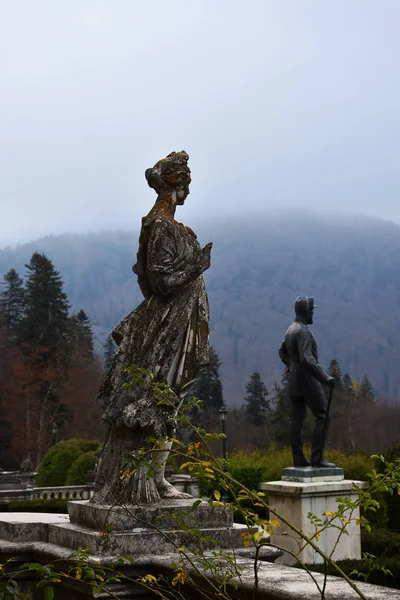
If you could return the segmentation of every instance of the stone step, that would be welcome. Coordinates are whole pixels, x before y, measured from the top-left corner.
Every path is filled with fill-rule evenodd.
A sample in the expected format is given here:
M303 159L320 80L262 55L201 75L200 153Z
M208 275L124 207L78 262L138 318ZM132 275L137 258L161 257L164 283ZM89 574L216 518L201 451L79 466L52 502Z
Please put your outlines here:
M206 550L217 548L232 549L243 547L243 533L247 533L247 527L238 523L230 527L211 528L211 527L201 528L195 536L191 531L173 530L163 530L162 533L148 528L134 528L127 532L103 532L72 523L70 524L48 524L48 539L49 543L75 550L82 548L87 548L91 554L106 556L124 553L132 556L143 555L162 554L176 552L179 547L193 550L201 546Z

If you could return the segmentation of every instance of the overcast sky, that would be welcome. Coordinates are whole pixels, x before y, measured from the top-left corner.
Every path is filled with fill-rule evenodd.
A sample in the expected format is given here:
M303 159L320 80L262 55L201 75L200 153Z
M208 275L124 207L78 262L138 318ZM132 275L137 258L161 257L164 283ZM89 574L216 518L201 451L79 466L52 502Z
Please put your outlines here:
M45 234L113 228L137 228L155 198L144 179L144 170L171 151L185 149L191 156L192 193L178 218L191 226L205 217L282 206L337 208L379 216L400 222L400 68L400 0L0 0L0 245L30 240Z

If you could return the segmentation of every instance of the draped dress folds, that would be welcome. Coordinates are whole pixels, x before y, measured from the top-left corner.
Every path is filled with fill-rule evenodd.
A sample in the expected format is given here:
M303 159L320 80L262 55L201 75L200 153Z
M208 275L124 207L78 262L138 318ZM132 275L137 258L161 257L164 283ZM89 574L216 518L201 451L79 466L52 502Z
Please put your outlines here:
M157 381L167 383L178 397L182 397L195 380L201 367L209 363L209 312L208 301L202 274L202 251L194 233L168 215L162 202L157 202L152 211L143 220L139 244L138 261L134 267L145 300L119 324L113 332L113 337L119 347L113 362L104 379L96 400L104 410L103 418L110 423L109 437L105 445L96 480L95 496L102 501L121 499L121 485L113 475L114 489L111 480L111 462L120 469L124 461L117 455L131 452L149 435L163 436L172 434L171 416L174 410L164 406L159 406L151 390L138 385L124 386L128 379L123 368L132 364L149 369ZM138 497L139 490L134 487L122 494L124 501L145 499ZM144 496L149 496L148 489ZM146 501L151 501L151 495Z

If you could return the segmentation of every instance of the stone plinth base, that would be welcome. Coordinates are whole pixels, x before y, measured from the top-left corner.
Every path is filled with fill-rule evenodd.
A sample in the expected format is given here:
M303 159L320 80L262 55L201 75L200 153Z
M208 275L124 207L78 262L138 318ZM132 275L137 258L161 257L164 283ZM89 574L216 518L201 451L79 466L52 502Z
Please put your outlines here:
M333 481L340 481L344 480L344 469L337 467L330 468L322 467L313 467L292 467L284 468L282 472L282 481L290 481L306 483Z
M99 531L104 529L106 523L108 529L115 532L129 532L138 527L152 530L156 527L163 530L181 529L181 523L183 518L188 526L201 529L205 527L210 528L233 527L233 511L227 506L212 506L205 502L201 502L193 510L193 504L197 501L194 499L164 500L153 504L143 505L107 506L95 504L90 501L69 501L68 506L69 517L72 524L88 527Z
M102 532L71 524L69 525L51 527L49 538L50 543L76 550L83 547L88 549L90 553L100 556L116 556L122 553L135 557L144 554L152 555L154 554L161 555L177 551L180 546L190 550L194 550L200 547L200 538L204 538L201 544L204 549L222 548L228 550L243 546L243 539L242 534L247 531L246 525L237 525L227 528L202 528L198 536L182 530L164 530L160 532L142 528L134 528L128 532Z
M233 524L233 515L229 507L219 506L211 506L206 502L201 502L193 509L194 499L188 500L166 500L147 505L135 505L119 507L96 505L89 501L83 502L69 502L68 507L70 518L70 524L60 527L56 526L52 528L50 542L71 548L86 547L94 554L112 555L122 552L130 555L147 554L163 554L176 551L177 547L198 548L200 537L204 548L213 548L216 544L204 538L213 538L219 548L226 549L243 547L243 534L246 530L245 526ZM200 534L195 535L187 529L196 529Z
M353 481L348 480L307 483L288 481L279 481L262 483L260 489L268 494L271 513L275 510L305 534L308 536L316 530L307 515L311 513L316 516L324 522L328 519L324 512L336 512L338 504L337 498L350 498L353 502L359 497L353 489ZM281 522L281 527L277 529L277 533L271 536L271 543L288 550L297 555L299 560L306 563L318 563L323 561L319 554L308 544L299 554L299 549L303 544L300 538L285 524ZM357 559L361 558L360 526L356 524L355 519L359 518L359 511L355 510L351 516L351 521L347 526L348 535L342 535L333 555L333 560L351 559ZM322 551L329 555L333 550L339 533L338 529L331 527L324 531L318 541L314 539ZM286 552L278 561L285 564L293 564L298 560ZM365 487L367 483L359 481L355 482L359 487Z

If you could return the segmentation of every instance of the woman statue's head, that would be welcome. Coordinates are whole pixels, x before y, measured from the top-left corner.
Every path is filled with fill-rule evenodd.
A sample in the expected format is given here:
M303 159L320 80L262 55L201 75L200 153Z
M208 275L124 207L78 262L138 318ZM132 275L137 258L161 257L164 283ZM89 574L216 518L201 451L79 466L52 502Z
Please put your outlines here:
M159 196L164 196L176 191L176 204L183 204L189 192L189 185L191 181L190 170L188 166L189 155L184 151L179 152L172 152L165 158L158 161L154 166L145 171L145 176L149 186L154 189Z

